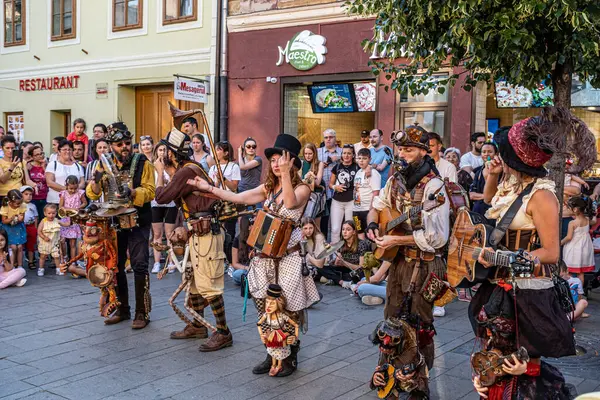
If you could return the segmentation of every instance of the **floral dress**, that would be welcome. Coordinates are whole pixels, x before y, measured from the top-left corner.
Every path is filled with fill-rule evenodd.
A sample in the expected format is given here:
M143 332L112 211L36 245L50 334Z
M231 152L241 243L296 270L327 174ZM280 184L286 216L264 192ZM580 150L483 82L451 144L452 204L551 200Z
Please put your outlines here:
M280 285L286 301L286 310L294 312L304 310L320 299L314 280L310 276L302 277L302 260L297 250L279 260L277 267L274 259L268 258L255 257L250 261L248 276L249 291L255 299L265 299L268 284L275 283ZM291 210L286 208L282 202L280 206L271 200L272 193L264 204L264 209L273 212L279 207L277 214L295 221L299 221L303 213L303 207ZM288 245L288 249L298 244L302 237L301 227L296 227L292 232ZM278 282L275 281L275 267L278 268Z
M81 197L84 193L84 190L79 189L73 194L69 194L68 191L64 190L60 192L60 196L64 201L64 208L73 209L78 209L82 206ZM76 239L81 237L81 230L78 224L73 223L73 224L67 227L61 227L60 232L60 237L67 239ZM60 221L63 222L70 223L70 218L66 217Z

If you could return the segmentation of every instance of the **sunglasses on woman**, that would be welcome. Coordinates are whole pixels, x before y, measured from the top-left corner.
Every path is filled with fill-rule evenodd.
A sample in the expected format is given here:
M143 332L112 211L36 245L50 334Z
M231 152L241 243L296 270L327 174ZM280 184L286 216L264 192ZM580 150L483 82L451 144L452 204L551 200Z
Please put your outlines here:
M246 147L245 145L246 149L256 149L257 147L257 145L246 145Z

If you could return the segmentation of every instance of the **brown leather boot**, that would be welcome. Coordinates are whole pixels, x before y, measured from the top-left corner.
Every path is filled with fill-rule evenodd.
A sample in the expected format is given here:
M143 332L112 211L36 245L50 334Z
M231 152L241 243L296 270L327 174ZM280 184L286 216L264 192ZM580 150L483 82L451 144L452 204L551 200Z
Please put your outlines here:
M233 342L231 332L229 332L225 335L216 331L209 339L206 343L203 344L199 347L199 351L204 352L210 352L219 350L223 348L231 346Z
M142 329L146 327L150 321L150 320L145 318L144 314L140 313L136 313L135 319L132 323L132 329Z
M104 320L105 325L113 325L125 320L129 320L131 317L129 313L121 312L121 310L117 309L114 314L110 317Z
M171 332L170 337L172 339L186 339L197 338L204 339L208 337L207 327L202 326L198 327L191 325L187 325L184 329L180 331L175 331Z

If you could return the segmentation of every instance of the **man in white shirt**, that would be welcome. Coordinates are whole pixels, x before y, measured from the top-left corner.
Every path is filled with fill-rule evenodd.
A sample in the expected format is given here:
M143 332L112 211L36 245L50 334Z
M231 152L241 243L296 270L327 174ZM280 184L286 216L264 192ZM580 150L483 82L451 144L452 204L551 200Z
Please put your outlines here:
M369 131L365 130L364 129L361 133L361 141L358 142L354 144L355 154L355 156L357 159L359 150L363 148L369 149L372 148Z
M329 128L323 131L324 146L317 149L318 160L324 163L323 179L326 186L326 202L327 216L323 216L321 219L320 228L322 232L326 233L326 237L328 237L329 229L329 212L334 192L333 189L329 188L329 183L333 168L341 158L342 150L337 144L336 139L336 133L334 129Z
M471 135L471 151L466 153L461 157L460 164L460 168L472 174L474 169L478 167L483 165L483 160L481 157L481 150L486 140L486 134L483 132L476 132Z
M440 135L434 132L429 132L429 147L431 151L430 155L434 160L438 171L442 179L448 178L449 181L456 183L457 181L457 174L456 167L441 156L441 150L443 146L442 141Z
M212 150L210 146L209 138L206 133L201 133L198 129L198 124L197 120L193 117L189 117L184 119L181 127L181 131L187 134L191 138L197 134L201 134L204 138L204 142L206 146L209 150L209 154L212 155Z

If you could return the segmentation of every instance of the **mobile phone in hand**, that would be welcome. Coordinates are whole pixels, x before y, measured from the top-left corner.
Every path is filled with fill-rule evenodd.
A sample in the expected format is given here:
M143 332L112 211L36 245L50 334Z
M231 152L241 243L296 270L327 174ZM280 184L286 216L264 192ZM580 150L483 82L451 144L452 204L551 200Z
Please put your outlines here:
M23 149L18 149L20 150L16 150L13 154L13 161L18 160L16 159L22 160L23 158Z

